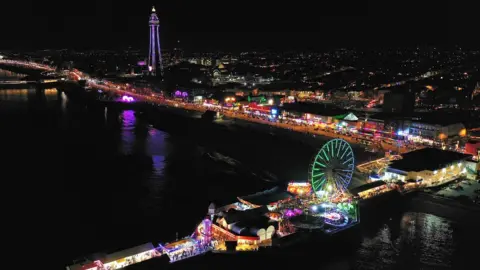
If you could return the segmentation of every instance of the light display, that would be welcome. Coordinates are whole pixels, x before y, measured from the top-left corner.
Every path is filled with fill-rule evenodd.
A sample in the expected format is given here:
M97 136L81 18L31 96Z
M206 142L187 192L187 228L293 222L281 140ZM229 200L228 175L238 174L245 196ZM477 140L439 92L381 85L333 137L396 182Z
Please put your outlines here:
M176 92L175 90L174 96L177 97L181 97L185 98L188 97L188 93L187 92L183 92L179 90L177 90Z
M195 233L197 238L201 243L203 245L210 245L212 238L212 221L209 219L204 219L199 225Z
M332 195L345 192L352 178L354 167L354 155L351 146L344 139L333 139L324 144L315 157L310 169L309 175L313 190L321 194L327 194Z
M149 53L148 64L150 72L155 75L158 67L160 70L161 75L163 75L163 67L161 51L159 35L159 20L154 7L152 7L152 12L150 16L149 24L150 28L150 38Z
M292 182L288 184L287 191L293 194L298 195L307 195L311 193L312 189L312 187L310 183L306 182Z
M128 96L124 95L124 97L123 95L121 101L126 102L133 102L135 101L133 97Z
M347 214L337 210L333 210L326 212L322 215L324 218L324 222L329 225L337 227L342 227L347 225L349 221Z
M299 209L287 209L284 214L285 216L289 218L292 217L300 215L304 212L303 211Z

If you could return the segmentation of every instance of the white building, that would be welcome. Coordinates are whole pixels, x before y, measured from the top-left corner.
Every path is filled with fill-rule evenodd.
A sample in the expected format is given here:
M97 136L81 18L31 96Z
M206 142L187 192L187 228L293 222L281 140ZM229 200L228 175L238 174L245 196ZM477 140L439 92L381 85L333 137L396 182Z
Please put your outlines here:
M404 182L411 181L422 181L422 183L428 186L438 185L467 175L467 170L466 166L468 161L473 156L456 152L442 150L435 148L425 148L419 150L413 151L402 155L403 159L393 161L388 167L383 178L384 181L389 181L393 182L400 181Z

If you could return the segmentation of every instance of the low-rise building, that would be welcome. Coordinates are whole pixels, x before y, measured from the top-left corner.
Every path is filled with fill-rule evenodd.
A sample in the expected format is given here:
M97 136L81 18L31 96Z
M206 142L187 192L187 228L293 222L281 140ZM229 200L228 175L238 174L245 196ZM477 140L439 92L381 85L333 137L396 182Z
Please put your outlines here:
M466 136L466 131L465 126L461 123L456 121L452 122L450 121L446 121L440 118L435 119L425 120L413 120L409 129L409 140L425 140L440 141L453 140Z
M466 162L473 157L470 155L452 151L448 151L435 148L425 148L422 149L406 153L402 155L402 159L392 161L388 167L383 178L384 181L389 181L394 182L398 181L407 182L411 180L422 183L427 186L432 186L441 184L458 178L467 175Z
M289 115L311 121L316 122L329 124L338 122L343 121L349 121L350 124L355 125L358 117L354 114L345 110L329 104L323 104L303 102L299 102L297 103L284 103L282 109L284 114Z

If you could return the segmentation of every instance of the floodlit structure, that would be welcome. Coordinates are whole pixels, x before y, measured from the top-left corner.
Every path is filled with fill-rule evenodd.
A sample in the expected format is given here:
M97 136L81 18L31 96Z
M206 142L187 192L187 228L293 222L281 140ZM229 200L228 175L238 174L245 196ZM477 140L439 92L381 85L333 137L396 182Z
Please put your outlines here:
M313 190L318 194L328 194L329 197L344 193L350 183L354 169L354 155L351 146L344 139L334 139L327 142L320 150L315 157L310 169L309 176Z
M149 48L148 67L150 74L155 75L159 72L163 77L163 67L161 51L160 43L159 30L159 21L158 17L156 13L155 7L152 7L152 12L150 16L149 24L150 30L150 43Z
M451 181L467 174L466 163L473 156L456 152L437 149L438 148L425 148L422 149L403 154L403 159L393 161L388 167L383 180L394 182L398 181L407 182L422 182L423 185L428 186L433 186L442 184Z

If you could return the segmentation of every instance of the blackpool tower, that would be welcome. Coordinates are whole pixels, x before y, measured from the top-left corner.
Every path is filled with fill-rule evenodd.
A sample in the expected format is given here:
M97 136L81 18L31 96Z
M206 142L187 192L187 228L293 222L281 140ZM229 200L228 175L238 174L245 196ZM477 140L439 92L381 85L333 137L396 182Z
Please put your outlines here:
M163 65L162 60L160 43L159 34L159 21L158 17L156 13L155 7L152 7L152 12L150 16L149 24L150 30L150 41L149 50L148 65L149 71L152 75L156 75L158 70L163 77Z

